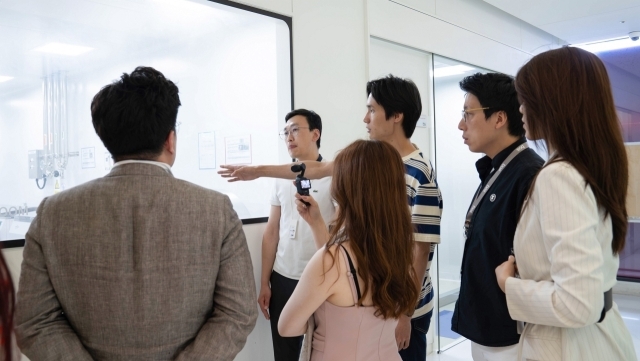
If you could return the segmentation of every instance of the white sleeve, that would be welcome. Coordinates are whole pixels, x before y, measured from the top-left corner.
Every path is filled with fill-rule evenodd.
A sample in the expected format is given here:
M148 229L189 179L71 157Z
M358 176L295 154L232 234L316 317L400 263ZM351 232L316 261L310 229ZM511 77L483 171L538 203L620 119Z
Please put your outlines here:
M281 202L278 196L278 183L279 183L277 179L274 179L273 181L273 185L271 194L271 198L270 201L272 206L281 206Z
M505 286L508 308L512 318L520 321L557 327L576 328L595 323L599 318L604 304L603 295L603 260L602 247L597 237L596 230L601 217L591 187L585 186L585 180L574 168L566 163L557 163L549 166L538 175L529 206L535 207L531 215L538 218L548 261L543 260L531 262L537 264L551 263L551 281L539 281L509 278ZM533 242L541 241L533 237L528 240ZM533 221L522 219L520 223Z

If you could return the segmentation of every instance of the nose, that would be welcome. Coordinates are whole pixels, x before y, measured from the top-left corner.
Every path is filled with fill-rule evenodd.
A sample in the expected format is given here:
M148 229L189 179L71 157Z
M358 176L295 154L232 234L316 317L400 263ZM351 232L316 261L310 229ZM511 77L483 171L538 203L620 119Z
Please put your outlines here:
M363 118L363 122L367 124L369 124L370 120L369 116L369 112L368 111L365 113L365 117Z
M294 139L294 134L291 130L286 138L286 140L287 142L295 140Z
M459 120L458 129L463 131L466 129L464 129L466 125L466 122L465 124L464 119Z

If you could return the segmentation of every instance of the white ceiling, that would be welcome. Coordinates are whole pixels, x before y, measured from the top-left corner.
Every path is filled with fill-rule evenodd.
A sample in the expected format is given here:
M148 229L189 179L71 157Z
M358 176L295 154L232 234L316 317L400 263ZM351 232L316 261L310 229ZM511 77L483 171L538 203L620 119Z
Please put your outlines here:
M123 59L134 58L138 55L161 51L168 52L181 45L206 40L211 34L239 30L258 15L203 0L0 0L0 75L14 77L14 79L0 84L0 94L6 94L40 82L40 78L52 72L63 70L70 74L86 72ZM95 50L77 57L61 56L39 53L32 50L50 42L57 42L90 47Z
M483 0L486 2L549 33L572 44L595 41L627 36L630 31L640 31L640 0Z

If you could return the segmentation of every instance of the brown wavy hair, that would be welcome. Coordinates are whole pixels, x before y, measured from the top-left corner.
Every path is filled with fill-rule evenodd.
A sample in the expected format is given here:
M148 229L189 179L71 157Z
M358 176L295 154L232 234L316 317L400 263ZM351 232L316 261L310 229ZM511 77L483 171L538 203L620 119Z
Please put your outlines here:
M610 214L613 227L612 251L616 255L623 249L628 225L627 220L626 200L628 185L628 162L608 75L603 62L595 55L582 49L571 47L564 47L539 54L534 57L518 71L515 84L521 104L525 107L529 139L544 140L553 152L546 166L559 161L566 161L576 168L586 181L585 187L590 186L595 196L598 207L605 208L605 217ZM531 194L535 182L535 178L528 193Z
M397 318L402 314L413 312L418 296L414 270L412 266L414 238L407 198L403 162L398 152L389 143L372 140L358 140L341 151L335 159L331 193L339 207L336 219L331 225L330 239L325 248L325 255L332 256L334 266L336 261L329 251L330 247L348 241L358 266L357 272L365 282L359 303L360 307L367 294L371 293L373 305L376 309L376 315L383 318Z
M12 360L12 343L13 317L15 301L14 287L11 276L6 263L2 254L0 252L0 348L3 360Z

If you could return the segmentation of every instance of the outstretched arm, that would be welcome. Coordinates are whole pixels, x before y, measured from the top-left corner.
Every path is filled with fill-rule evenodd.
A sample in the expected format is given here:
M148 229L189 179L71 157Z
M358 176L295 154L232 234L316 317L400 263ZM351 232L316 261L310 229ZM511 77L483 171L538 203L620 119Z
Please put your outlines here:
M221 169L217 172L224 178L228 178L228 182L245 181L254 180L261 177L289 179L295 179L297 173L291 172L291 166L299 163L291 163L280 165L259 165L253 166L231 165L220 165ZM320 179L326 177L331 176L333 172L333 161L321 162L309 161L311 162L304 162L306 166L305 177L312 179Z

